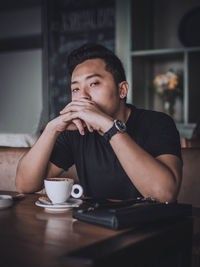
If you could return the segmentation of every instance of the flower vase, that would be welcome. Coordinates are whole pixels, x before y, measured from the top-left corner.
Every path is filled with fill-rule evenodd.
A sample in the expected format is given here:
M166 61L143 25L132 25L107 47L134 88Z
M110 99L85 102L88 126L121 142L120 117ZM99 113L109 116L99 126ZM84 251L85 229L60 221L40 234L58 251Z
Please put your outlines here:
M174 118L174 103L175 105L174 101L171 101L165 100L163 104L164 110L164 112L173 118Z

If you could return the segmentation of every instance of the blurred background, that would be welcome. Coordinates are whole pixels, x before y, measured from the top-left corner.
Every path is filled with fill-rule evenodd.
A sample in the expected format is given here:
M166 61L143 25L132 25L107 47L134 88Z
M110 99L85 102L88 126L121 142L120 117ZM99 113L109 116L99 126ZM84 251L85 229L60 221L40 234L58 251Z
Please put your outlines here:
M190 138L194 128L200 117L200 0L83 0L17 0L0 1L0 140L4 137L25 135L31 137L29 144L31 145L44 128L48 121L58 115L60 110L71 100L71 96L69 84L70 80L67 72L66 61L67 55L75 48L87 42L96 42L104 45L116 53L123 62L130 85L130 90L128 96L128 102L134 104L138 107L156 110L168 113L174 119L182 137Z

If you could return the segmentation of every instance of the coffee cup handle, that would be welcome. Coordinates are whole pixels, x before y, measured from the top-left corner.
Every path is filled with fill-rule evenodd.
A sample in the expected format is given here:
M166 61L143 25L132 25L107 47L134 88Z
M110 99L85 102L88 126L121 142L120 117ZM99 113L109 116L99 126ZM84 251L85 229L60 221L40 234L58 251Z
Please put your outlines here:
M80 198L81 197L83 193L83 189L81 185L78 184L74 184L72 188L71 196L74 198ZM77 191L79 192L76 192Z

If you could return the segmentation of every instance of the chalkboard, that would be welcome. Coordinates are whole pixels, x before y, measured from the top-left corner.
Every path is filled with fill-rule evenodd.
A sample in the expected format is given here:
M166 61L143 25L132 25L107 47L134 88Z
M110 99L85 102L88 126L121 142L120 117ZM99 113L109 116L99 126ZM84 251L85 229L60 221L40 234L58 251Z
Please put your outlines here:
M60 110L71 101L70 76L69 78L66 62L68 54L74 49L88 42L95 42L104 45L111 50L114 51L115 26L115 0L46 0L47 19L48 39L48 79L49 101L49 118L51 119L58 115Z

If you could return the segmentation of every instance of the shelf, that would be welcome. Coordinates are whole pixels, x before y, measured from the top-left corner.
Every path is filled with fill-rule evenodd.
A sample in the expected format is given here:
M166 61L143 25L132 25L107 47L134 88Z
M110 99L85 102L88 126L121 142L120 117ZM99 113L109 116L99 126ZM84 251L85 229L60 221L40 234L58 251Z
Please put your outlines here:
M142 50L132 51L130 54L135 57L138 56L154 56L168 54L179 54L187 52L198 52L200 51L200 47L191 47L189 48L179 48L163 49L156 49L146 50Z
M176 123L176 126L180 134L181 139L182 138L186 138L190 139L194 130L194 129L196 125L195 123Z
M200 46L184 47L179 38L178 30L181 18L192 8L199 4L199 0L187 1L183 1L181 7L178 0L161 1L157 0L136 0L132 1L130 0L124 1L116 0L120 3L118 17L122 16L119 24L121 27L121 21L126 21L117 33L119 43L121 49L119 55L125 63L130 63L125 65L125 69L128 74L128 77L132 86L130 86L131 96L130 103L134 103L138 108L150 109L159 111L163 111L163 105L156 96L152 84L153 78L160 74L165 73L172 68L175 72L182 71L183 75L183 97L182 101L177 101L176 106L176 112L175 121L178 129L182 137L190 138L195 125L199 119L200 109L199 101L200 95L200 81L199 77L200 59ZM130 31L123 31L127 28ZM123 20L124 16L128 20ZM123 45L125 42L126 46Z

